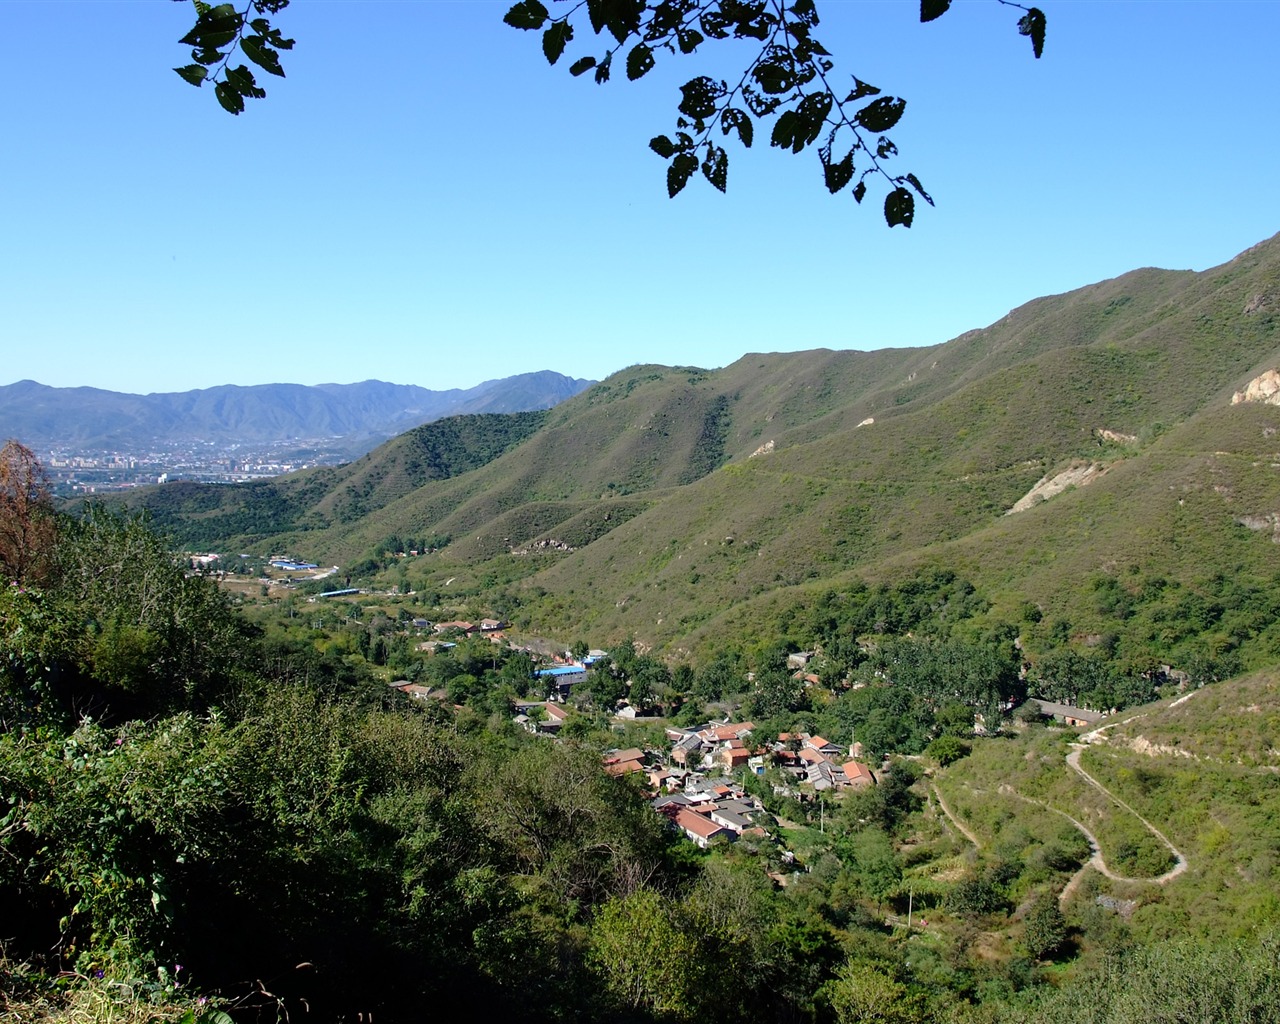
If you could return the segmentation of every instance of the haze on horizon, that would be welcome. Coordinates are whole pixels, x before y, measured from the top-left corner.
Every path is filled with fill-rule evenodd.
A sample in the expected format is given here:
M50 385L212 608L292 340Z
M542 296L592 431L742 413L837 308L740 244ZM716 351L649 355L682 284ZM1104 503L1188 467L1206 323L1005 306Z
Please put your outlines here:
M0 83L24 100L4 120L12 158L0 173L8 204L0 272L7 379L139 393L183 391L229 383L349 383L372 378L445 390L539 369L598 379L635 362L722 367L747 352L932 345L994 322L1017 305L1145 266L1205 270L1280 229L1280 198L1273 187L1280 143L1269 130L1273 39L1280 28L1280 4L1049 4L1046 55L1035 62L1005 6L967 3L925 26L911 3L821 4L822 34L842 74L853 73L907 99L895 170L917 172L939 206L920 210L911 231L886 229L877 206L826 195L815 158L731 146L728 196L698 181L672 202L648 137L671 130L680 83L706 69L700 59L664 60L643 82L596 85L545 65L536 37L502 25L506 2L383 4L359 18L352 3L294 4L279 23L298 43L266 98L235 119L172 74L191 15L186 5L7 0L8 31L0 45ZM103 43L113 55L110 89L102 85ZM56 37L58 61L28 41ZM1213 140L1201 157L1187 138Z

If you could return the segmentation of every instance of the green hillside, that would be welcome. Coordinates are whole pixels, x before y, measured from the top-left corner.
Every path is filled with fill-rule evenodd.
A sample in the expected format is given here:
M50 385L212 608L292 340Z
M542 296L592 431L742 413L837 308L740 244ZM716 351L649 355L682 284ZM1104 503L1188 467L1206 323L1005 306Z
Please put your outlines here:
M313 559L352 566L398 538L429 538L449 544L400 567L402 582L448 601L500 603L522 626L554 633L568 628L607 643L625 637L673 651L703 649L793 620L821 593L866 579L903 578L929 565L957 571L984 591L1000 615L1033 603L1045 618L1065 617L1078 634L1101 630L1088 594L1098 573L1118 578L1131 589L1154 575L1194 589L1223 574L1268 581L1280 573L1280 551L1268 529L1248 529L1280 510L1280 408L1230 400L1250 379L1279 364L1280 237L1204 273L1145 270L1024 305L993 325L928 349L748 355L721 370L637 365L624 370L550 411L517 418L469 417L412 431L350 465L242 488L159 490L142 498L181 541L290 549ZM1007 513L1037 482L1075 468L1088 479L1016 515Z

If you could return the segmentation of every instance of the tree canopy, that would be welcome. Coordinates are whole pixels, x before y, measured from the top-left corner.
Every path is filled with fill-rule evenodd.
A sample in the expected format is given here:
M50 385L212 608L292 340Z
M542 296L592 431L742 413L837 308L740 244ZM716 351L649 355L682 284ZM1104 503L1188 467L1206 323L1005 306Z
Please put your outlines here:
M698 172L715 188L726 192L729 156L721 141L733 135L745 149L753 146L757 124L770 123L769 145L797 154L816 147L826 188L833 194L848 190L859 204L867 197L869 179L886 188L882 209L888 226L912 226L917 196L932 206L934 201L914 172L897 173L888 166L899 150L887 134L903 117L907 103L856 76L837 75L835 57L814 34L820 23L817 0L697 0L552 0L561 10L555 14L540 0L519 0L505 13L504 23L517 29L540 33L542 51L550 65L558 65L581 30L588 28L605 48L599 54L584 54L568 63L571 76L590 74L598 85L610 81L616 57L628 80L640 80L664 57L695 55L724 40L751 40L759 43L736 83L700 73L681 86L674 131L651 138L649 148L667 162L666 181L669 197L677 196ZM290 0L250 0L245 8L193 0L198 20L179 43L191 47L191 62L173 70L197 88L212 82L217 102L233 116L245 111L245 101L267 95L247 63L232 64L239 54L270 75L285 77L280 52L295 46L271 21ZM1047 25L1044 12L1009 0L995 0L1020 11L1016 30L1030 39L1036 59L1042 55ZM953 0L920 0L920 22L932 22L947 12Z

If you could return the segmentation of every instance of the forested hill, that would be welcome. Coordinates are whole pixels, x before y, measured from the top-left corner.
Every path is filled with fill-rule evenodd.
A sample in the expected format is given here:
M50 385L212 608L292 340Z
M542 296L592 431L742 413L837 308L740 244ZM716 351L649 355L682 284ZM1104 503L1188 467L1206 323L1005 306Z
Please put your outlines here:
M52 388L28 380L0 387L0 436L21 438L28 446L73 445L82 447L143 445L151 442L212 441L257 442L307 438L348 438L354 455L366 451L379 441L423 423L451 415L518 412L552 407L593 383L547 370L486 381L472 388L441 390L369 380L354 384L222 386L184 392L134 395L89 388Z
M1191 586L1220 575L1267 579L1280 570L1272 524L1280 517L1280 481L1270 466L1280 459L1280 409L1258 401L1232 404L1233 394L1280 365L1280 239L1274 238L1202 274L1148 269L1028 303L989 327L925 349L748 355L722 370L634 365L551 410L539 428L509 449L489 444L478 468L423 482L399 473L402 439L371 453L358 471L362 480L401 479L412 486L362 490L350 476L284 478L268 491L284 502L268 540L206 510L168 516L162 523L192 544L291 546L308 558L349 565L366 559L390 538L449 539L448 546L399 567L407 585L461 603L485 591L531 627L579 629L605 641L629 635L646 644L696 648L745 634L854 581L909 575L922 566L941 566L974 580L1009 614L1026 602L1086 625L1099 616L1081 601L1097 575L1161 575ZM164 490L137 500L163 503Z

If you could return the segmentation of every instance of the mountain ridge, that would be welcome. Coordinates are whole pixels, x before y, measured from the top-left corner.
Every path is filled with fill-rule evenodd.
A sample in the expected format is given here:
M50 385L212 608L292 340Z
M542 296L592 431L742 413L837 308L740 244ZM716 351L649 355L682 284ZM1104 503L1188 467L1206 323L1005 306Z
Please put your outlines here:
M157 441L273 442L301 438L344 438L353 457L392 437L429 421L453 415L519 412L549 408L593 383L548 370L485 381L471 388L435 391L414 385L400 385L372 379L350 384L299 385L295 384L221 385L203 389L135 395L88 387L54 388L28 379L0 387L0 435L17 437L33 447L72 446L83 448L138 446Z

